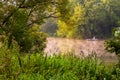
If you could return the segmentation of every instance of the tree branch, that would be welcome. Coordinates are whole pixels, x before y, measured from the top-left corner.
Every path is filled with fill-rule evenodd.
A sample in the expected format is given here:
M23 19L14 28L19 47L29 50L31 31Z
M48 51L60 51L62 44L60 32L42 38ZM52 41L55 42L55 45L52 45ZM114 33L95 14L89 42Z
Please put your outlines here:
M56 16L54 15L58 12L54 12L44 17L43 18L43 19L48 18L57 18L61 16Z
M17 8L12 12L3 20L2 25L2 26L6 24L5 23L9 21L10 17L13 16L14 13L19 10L20 7L24 4L25 0L23 0L19 6L17 7L19 8Z
M54 15L58 12L54 12L50 14L41 18L41 20L49 18L59 18L61 16L56 16ZM38 19L36 20L35 20L28 24L28 26L30 26L34 24L34 23L38 23L40 21L37 21L40 19Z

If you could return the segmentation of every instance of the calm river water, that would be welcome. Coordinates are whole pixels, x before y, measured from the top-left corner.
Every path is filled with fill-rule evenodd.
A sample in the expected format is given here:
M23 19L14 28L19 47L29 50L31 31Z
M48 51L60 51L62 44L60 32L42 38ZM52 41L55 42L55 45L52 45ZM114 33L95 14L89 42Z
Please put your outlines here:
M47 47L46 45L45 52L48 54L46 55L50 55L57 54L55 55L60 54L65 54L69 52L74 52L75 55L80 56L82 55L87 56L93 53L96 53L98 57L106 61L113 61L113 62L117 60L117 56L116 58L115 54L111 54L105 51L105 40L100 40L94 39L96 40L90 39L82 40L74 39L58 38L54 38L50 37L48 38L47 39Z

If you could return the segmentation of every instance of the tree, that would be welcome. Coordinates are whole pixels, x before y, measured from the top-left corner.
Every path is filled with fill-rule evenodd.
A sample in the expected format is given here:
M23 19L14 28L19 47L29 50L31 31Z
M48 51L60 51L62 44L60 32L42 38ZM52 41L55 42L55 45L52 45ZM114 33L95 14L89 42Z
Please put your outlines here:
M45 19L52 17L56 18L59 17L63 17L63 15L58 15L67 12L64 12L64 8L66 5L64 4L67 4L67 0L55 0L57 1L51 0L1 0L0 3L0 29L1 35L6 35L8 44L9 49L10 48L12 44L12 41L15 40L18 44L20 48L20 51L25 52L27 52L33 49L40 49L37 47L41 47L40 51L41 49L42 51L45 46L44 44L46 38L44 34L39 32L39 27L38 30L31 30L36 24L38 25L42 25L40 24L44 23ZM37 45L40 44L42 45ZM34 47L36 46L37 48Z
M120 13L119 9L120 5L118 4L120 4L118 0L69 0L69 3L67 8L71 8L70 9L69 11L65 10L70 14L68 14L65 16L67 20L58 20L58 27L59 25L57 32L58 36L67 37L77 37L75 36L82 38L91 38L95 36L98 38L110 38L112 34L110 33L112 33L112 29L116 26L117 26L117 22L120 18L119 12Z
M46 33L50 36L56 36L56 32L58 28L57 24L56 23L56 19L50 18L51 19L47 19L46 22L47 23L42 24L40 28L41 30L42 31Z
M67 8L68 8L72 9L66 12L70 13L64 16L68 17L64 19L65 20L59 19L57 22L58 26L57 35L62 37L73 38L78 37L77 31L78 29L78 27L76 26L85 24L85 20L84 15L85 17L84 8L83 6L79 4L75 5L76 2L72 1L70 2L69 3Z
M119 62L118 62L117 66L120 67L120 27L116 27L118 28L114 28L113 31L113 37L105 42L106 46L106 48L105 48L108 52L113 53L115 53L118 57Z
M109 52L114 53L120 57L120 27L116 27L118 28L114 28L113 31L113 38L111 38L111 39L106 41L106 50ZM119 25L120 25L120 24L119 23Z

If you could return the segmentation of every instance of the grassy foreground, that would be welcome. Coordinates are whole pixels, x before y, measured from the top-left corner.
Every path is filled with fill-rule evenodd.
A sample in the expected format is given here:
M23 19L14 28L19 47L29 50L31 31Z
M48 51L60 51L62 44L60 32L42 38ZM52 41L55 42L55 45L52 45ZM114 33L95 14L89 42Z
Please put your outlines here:
M19 52L15 49L8 49L4 47L0 49L0 80L120 80L120 65L116 66L117 65L105 66L104 63L96 58L95 55L91 56L81 59L76 57L72 55L60 56L55 56L49 57L45 56L45 57L40 54L42 53L28 54L24 55L24 56L19 55Z

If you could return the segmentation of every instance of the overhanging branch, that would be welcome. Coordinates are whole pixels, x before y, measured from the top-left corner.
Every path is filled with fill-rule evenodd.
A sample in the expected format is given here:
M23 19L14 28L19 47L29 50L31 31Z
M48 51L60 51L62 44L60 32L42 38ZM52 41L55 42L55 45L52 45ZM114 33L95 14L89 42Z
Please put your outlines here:
M23 0L19 6L12 12L4 19L1 26L2 26L6 25L4 24L8 22L11 16L13 16L14 13L19 10L20 7L24 4L25 0Z

